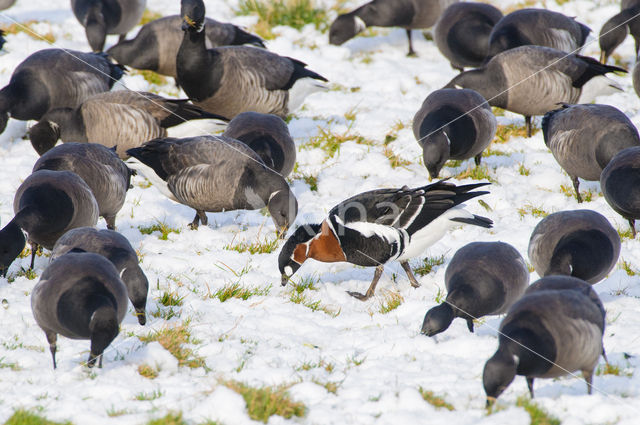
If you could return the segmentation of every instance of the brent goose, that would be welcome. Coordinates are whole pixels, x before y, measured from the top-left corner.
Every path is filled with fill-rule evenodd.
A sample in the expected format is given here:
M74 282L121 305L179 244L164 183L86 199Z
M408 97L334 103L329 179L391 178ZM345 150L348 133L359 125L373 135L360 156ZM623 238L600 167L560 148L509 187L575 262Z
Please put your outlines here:
M473 320L488 315L503 314L522 296L529 282L529 272L524 260L517 250L510 245L502 242L473 242L459 249L452 258L445 272L445 283L448 294L444 302L428 311L424 318L421 332L429 337L445 331L457 316L466 320L470 333L474 330Z
M204 110L224 116L230 119L242 112L249 111L275 114L285 118L289 112L300 106L307 95L313 92L326 89L326 78L306 68L306 64L295 59L281 56L263 49L247 46L229 46L207 49L206 36L205 6L202 0L181 0L182 27L185 33L176 58L178 83L193 102Z
M45 114L38 123L30 128L29 136L34 149L41 154L52 148L60 138L64 142L81 142L98 143L108 147L116 147L116 151L121 158L127 159L126 150L138 146L149 140L167 135L166 129L194 119L217 119L227 121L224 117L206 112L189 103L187 99L168 99L152 93L120 90L98 94L90 97L76 108L57 108Z
M637 164L640 164L640 147L631 147L623 150L616 154L603 171L600 177L601 188L605 198L611 208L623 217L628 220L634 238L636 237L635 220L640 218L640 169Z
M14 217L0 232L0 272L5 276L10 265L22 251L26 242L23 231L27 233L29 241L32 247L32 254L30 267L33 268L36 253L39 245L51 250L58 238L68 230L76 227L87 226L93 226L97 223L98 215L98 205L88 185L75 173L68 171L61 171L39 170L28 176L18 188L14 198Z
M528 250L529 258L539 276L558 275L570 275L594 284L603 279L615 265L620 254L621 244L619 235L606 218L597 212L589 210L575 210L571 211L562 211L551 214L539 222L534 229L530 238Z
M423 162L428 171L431 178L437 178L446 161L450 159L460 160L474 157L476 165L480 164L482 152L491 142L496 133L497 121L487 101L474 90L466 89L441 89L433 92L427 97L413 119L413 132L416 139L423 149Z
M139 23L143 15L146 4L146 0L71 0L71 6L74 14L79 22L85 29L88 42L93 51L99 52L103 50L107 34L116 34L120 36L120 41L124 39L127 32Z
M527 135L531 137L531 116L540 115L557 108L559 103L576 103L580 96L584 84L594 77L615 71L626 72L623 68L601 64L593 58L576 55L568 55L564 52L547 47L528 45L514 48L500 53L493 57L483 67L462 72L448 83L444 88L469 88L477 91L492 105L524 115L527 127Z
M0 90L0 133L4 131L9 117L20 120L39 120L48 110L67 107L74 108L92 95L110 90L114 83L121 78L124 72L123 67L111 63L105 54L85 53L71 50L53 49L44 49L30 55L15 69L7 86Z
M70 230L60 237L53 248L50 260L51 262L71 251L75 252L82 251L95 253L104 256L113 263L126 287L129 299L134 307L138 321L143 326L146 322L146 315L145 310L149 285L147 277L140 267L137 254L127 239L119 233L111 230L100 230L90 227L81 227Z
M599 43L601 51L600 61L605 64L613 52L625 39L630 32L635 42L635 51L637 56L640 45L640 10L640 0L621 0L621 11L612 17L604 23L599 35Z
M10 7L14 4L15 4L16 0L0 0L0 10L4 10L9 8Z
M364 301L373 295L386 263L393 260L398 260L406 273L413 287L420 286L410 268L408 260L422 254L425 249L443 237L449 229L461 223L471 224L487 228L493 227L490 219L472 214L464 209L462 203L468 200L489 193L485 191L471 191L489 183L482 183L458 186L444 181L440 181L433 184L417 188L381 189L360 193L336 205L321 224L308 224L298 227L283 246L278 259L283 286L308 258L324 262L339 262L344 261L361 266L376 267L374 277L366 293L348 292L353 296Z
M45 333L53 360L53 367L56 368L56 343L58 334L73 339L89 339L91 344L87 367L93 367L99 357L98 367L102 367L102 354L119 333L119 326L127 312L127 289L119 277L118 272L112 263L102 256L94 253L69 253L60 257L45 269L39 282L35 286L31 295L31 306L36 321Z
M573 184L578 202L583 202L579 190L579 178L592 181L599 180L602 171L616 153L626 148L634 146L640 146L640 139L637 129L627 116L619 110L609 105L592 104L568 105L564 104L562 108L547 112L544 116L542 122L542 128L545 142L560 165L569 175Z
M206 226L208 222L205 212L217 212L241 209L259 209L266 206L276 226L276 230L282 236L294 221L297 214L297 201L285 179L278 173L268 168L256 153L245 144L224 136L199 136L181 139L169 138L151 140L138 148L128 149L127 154L138 160L130 165L144 174L163 194L171 199L195 209L197 214L190 225L194 230L201 223Z

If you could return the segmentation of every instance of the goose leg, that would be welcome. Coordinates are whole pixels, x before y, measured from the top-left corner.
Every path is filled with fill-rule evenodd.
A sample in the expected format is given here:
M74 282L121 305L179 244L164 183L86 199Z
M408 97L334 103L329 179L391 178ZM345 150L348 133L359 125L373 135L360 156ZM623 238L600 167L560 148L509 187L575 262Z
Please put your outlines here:
M107 226L107 228L111 230L115 230L116 229L115 222L116 217L115 215L112 215L108 216L104 216Z
M571 178L576 194L576 196L578 203L582 203L583 201L579 191L579 180L577 176L572 176Z
M415 51L413 49L412 42L412 38L411 29L406 29L407 39L408 37L409 50L407 56L411 57L415 57L416 55Z
M534 397L534 389L533 391L534 378L532 377L526 377L527 384L532 400Z
M408 262L409 261L403 261L400 263L402 267L407 275L409 280L412 287L417 288L421 286L420 284L415 277L412 271Z
M592 393L593 371L594 370L584 370L582 371L583 377L584 379L587 384L587 392L590 396Z
M472 318L468 318L466 319L468 328L471 333L474 333L474 325L473 320Z
M606 54L605 51L601 51L600 58L600 62L603 64L605 64L607 60Z
M532 117L530 116L524 116L525 120L527 135L528 138L532 136Z
M476 166L479 166L481 163L482 153L480 153L474 157L474 159Z
M628 221L630 225L632 233L633 238L637 237L636 236L635 221L634 219L628 219Z
M53 367L55 370L57 366L56 363L56 357L55 359L56 354L57 346L56 348L57 335L55 332L47 331L45 331L46 337L49 344L50 351L52 356L53 363Z
M30 243L32 252L31 254L31 258L30 269L32 270L34 267L35 258L37 253L40 248L40 246L36 243L34 242L32 242Z
M376 267L373 279L366 293L364 294L357 292L351 291L347 291L349 295L350 295L362 301L366 301L374 294L376 286L381 276L384 269L384 265L380 265Z
M198 228L199 224L200 222L201 224L206 226L208 224L208 220L205 212L201 210L196 210L196 214L193 221L189 224L189 226L192 230L196 230Z
M126 34L120 34L119 37L118 41L119 43L124 41L126 39L126 35L128 34L124 33Z
M603 346L602 352L602 356L608 366L609 362L605 351L605 349Z

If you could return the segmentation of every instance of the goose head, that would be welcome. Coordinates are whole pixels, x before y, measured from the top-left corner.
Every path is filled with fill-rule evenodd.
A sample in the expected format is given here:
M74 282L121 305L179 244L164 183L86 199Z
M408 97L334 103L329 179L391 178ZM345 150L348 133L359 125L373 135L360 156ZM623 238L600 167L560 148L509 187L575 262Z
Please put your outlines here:
M349 14L339 15L331 25L329 32L329 42L333 45L341 45L365 29L366 25L362 19L356 15L351 13Z
M517 356L512 355L504 348L500 347L493 357L490 358L485 365L483 373L483 384L487 399L487 407L490 407L495 401L510 384L514 380L517 370L518 360Z
M281 283L284 287L293 274L295 274L307 258L310 243L316 235L320 232L321 224L306 224L298 227L285 243L280 252L278 260L279 269L282 277Z
M451 324L454 318L454 311L450 304L443 302L443 303L429 310L424 317L421 333L427 336L433 336L446 330Z
M205 21L205 6L203 0L181 0L181 16L183 20L182 27L183 31L189 31L200 32L204 29Z
M283 238L290 225L294 222L297 215L298 207L297 199L291 190L287 187L287 188L274 192L270 195L267 206L269 212L276 226L276 229L282 239Z

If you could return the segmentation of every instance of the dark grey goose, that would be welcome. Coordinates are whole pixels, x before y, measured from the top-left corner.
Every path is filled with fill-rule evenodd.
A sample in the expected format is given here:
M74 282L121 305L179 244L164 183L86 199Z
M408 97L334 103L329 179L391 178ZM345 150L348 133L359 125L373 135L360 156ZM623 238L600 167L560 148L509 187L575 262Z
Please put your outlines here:
M171 199L195 209L197 213L190 227L197 228L200 222L206 226L208 222L205 212L217 212L242 209L252 210L267 207L276 226L276 230L282 237L297 215L297 200L283 177L266 166L257 154L246 144L224 136L200 136L181 139L169 138L152 140L137 148L129 149L126 153L140 162L131 165L140 171L164 194Z
M124 39L127 32L139 23L143 15L146 4L146 0L71 0L71 7L76 18L85 29L87 39L93 51L99 52L103 50L107 34L116 34L120 36L120 40Z
M114 150L98 144L90 143L66 143L54 147L39 158L33 168L33 172L43 169L54 170L69 170L80 176L91 189L99 208L99 214L106 219L108 229L115 229L116 215L124 204L127 190L129 189L132 172L117 155Z
M499 346L496 352L485 364L483 374L483 384L489 406L500 396L517 375L525 376L531 396L534 397L533 384L535 378L554 378L566 375L576 371L581 371L587 384L587 392L591 395L594 370L603 351L604 316L601 303L597 304L590 296L579 290L554 288L549 290L540 289L526 294L513 305L500 325ZM542 280L557 278L553 276Z
M127 289L119 277L118 272L112 263L102 256L94 253L68 253L52 263L46 268L31 295L31 306L36 322L45 333L53 360L53 367L56 368L57 334L73 339L89 339L91 344L87 367L93 367L99 357L98 367L102 367L102 354L119 333L119 326L127 312Z
M126 150L138 146L149 140L167 135L166 129L183 123L188 120L208 118L226 120L224 117L206 112L189 103L187 99L168 99L152 93L119 90L95 95L87 99L78 108L61 108L53 110L44 115L40 121L29 129L29 137L34 148L40 155L53 147L60 138L64 142L98 143L110 148L116 146L116 151L121 158L127 158Z
M0 0L0 10L4 10L7 9L15 4L16 0Z
M640 62L636 56L636 61L633 68L632 73L632 82L635 93L640 97Z
M462 71L466 67L478 67L483 64L488 53L489 45L489 36L494 26L503 16L502 12L491 4L470 2L461 2L450 5L440 16L434 27L434 40L440 52L450 61L452 68Z
M599 43L601 51L600 61L605 64L616 48L623 42L630 32L635 42L635 51L637 56L640 45L640 0L621 0L621 11L612 17L604 23L599 35Z
M597 212L590 210L573 210L553 213L541 220L534 229L530 238L528 250L529 259L539 276L558 275L570 275L594 284L602 280L614 267L620 254L621 244L619 235L606 218Z
M39 120L47 111L57 108L74 108L92 95L110 90L114 83L121 78L124 72L121 66L112 64L105 54L85 53L71 50L53 49L45 49L34 53L28 57L14 70L8 85L0 90L0 133L4 131L9 117L20 120Z
M121 41L107 50L108 54L120 63L138 69L150 70L158 73L176 78L176 57L182 41L184 33L181 29L182 17L178 15L172 15L155 20L144 25L133 39ZM205 21L206 47L210 48L228 45L236 45L251 44L260 47L265 47L261 38L247 32L232 24L219 22L206 17Z
M267 166L286 177L290 174L294 167L296 159L296 149L295 144L290 134L286 123L278 116L271 114L264 114L253 112L243 112L230 121L223 135L242 142L246 144L257 153Z
M468 89L441 89L433 92L427 97L413 119L413 132L416 139L423 149L423 162L428 171L431 178L437 178L446 161L450 159L459 160L474 158L476 165L480 165L482 152L488 147L496 133L497 121L488 103L478 92Z
M491 58L487 64L482 67L462 72L448 83L444 88L468 88L478 91L491 105L524 115L527 126L527 135L531 136L531 116L540 115L557 108L559 103L577 103L583 86L594 77L616 71L627 72L621 68L601 64L593 58L576 55L568 55L564 52L547 47L528 45L518 47L502 52Z
M310 93L326 89L326 78L306 68L306 64L295 59L278 55L263 49L246 46L229 46L207 49L206 42L205 6L202 0L181 0L184 36L177 55L177 82L194 104L209 112L215 113L231 119L240 113L248 111L275 114L283 118L302 104L305 97Z
M445 272L445 283L448 294L444 302L428 311L424 318L421 332L428 336L433 336L446 330L457 316L466 320L469 331L474 331L473 320L488 315L503 314L522 296L529 282L529 272L524 260L517 250L510 245L502 242L473 242L459 249L452 258Z
M501 52L523 45L535 45L553 48L568 53L577 53L584 44L591 30L585 25L576 21L573 17L569 17L557 12L544 9L528 8L514 11L503 17L494 27L489 38L489 46L488 59Z
M90 227L81 227L70 230L60 237L53 248L50 262L62 257L70 251L75 252L83 251L95 253L103 256L113 263L127 289L128 297L134 307L139 324L143 325L147 322L145 310L149 286L147 277L139 265L139 260L135 250L124 236L117 232L106 229L100 230Z
M543 116L542 127L545 143L549 148L559 164L569 175L573 184L578 202L583 202L579 190L579 178L591 181L598 181L602 171L616 153L626 148L634 146L640 146L640 139L637 129L627 116L616 108L608 105L594 104L565 105L561 108L548 112Z
M329 43L335 45L340 45L352 38L369 27L375 26L380 27L400 27L406 30L409 47L408 56L416 55L412 44L411 29L426 29L433 26L443 11L450 5L457 2L457 0L373 0L348 13L339 15L331 25L329 32Z
M640 218L640 147L631 147L623 150L616 154L603 171L600 177L601 189L606 200L613 210L628 220L634 238L636 237L635 220Z
M27 177L17 190L13 205L15 216L0 232L0 272L5 276L10 265L24 249L26 241L23 231L27 233L29 241L32 247L31 266L33 269L36 252L39 246L51 250L58 238L71 229L84 226L95 226L98 219L98 205L88 185L75 173L68 171L39 170Z

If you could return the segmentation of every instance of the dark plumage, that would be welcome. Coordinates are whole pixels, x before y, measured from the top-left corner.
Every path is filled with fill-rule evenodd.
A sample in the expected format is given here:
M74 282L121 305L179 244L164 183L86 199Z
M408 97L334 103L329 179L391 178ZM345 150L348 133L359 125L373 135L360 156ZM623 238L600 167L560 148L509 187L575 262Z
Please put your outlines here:
M58 334L73 339L90 339L91 345L87 365L92 368L99 357L99 367L102 367L102 353L119 333L119 325L127 312L127 290L113 264L102 256L94 253L68 253L52 263L46 268L31 295L31 306L36 321L45 333L52 356L54 370L56 366L56 343Z
M548 47L569 53L576 53L584 44L591 30L589 27L576 21L573 17L568 17L560 13L544 9L529 8L517 10L503 17L494 27L489 38L489 46L488 59L501 52L524 45L535 45Z
M217 212L241 209L258 209L267 207L276 226L277 231L283 234L294 221L297 214L297 201L283 177L266 166L257 154L245 144L223 136L201 136L181 139L169 138L152 140L137 148L127 150L127 154L140 161L132 165L140 170L161 192L174 201L190 206L196 210L196 216L191 224L191 228L197 228L200 222L207 226L206 211Z
M328 81L324 77L306 68L306 64L297 60L281 56L263 49L245 46L232 46L207 49L206 38L205 6L202 0L181 0L181 14L183 21L184 36L176 59L178 83L193 102L204 110L231 118L242 112L250 111L275 114L283 118L291 111L301 105L305 96L312 92L327 88L319 81Z
M636 61L633 68L632 73L632 82L635 93L640 97L640 62L636 56Z
M290 135L287 125L280 117L270 114L263 114L252 112L243 112L230 121L223 135L245 143L255 151L268 167L280 173L283 177L287 177L293 169L296 161L296 146Z
M600 177L601 188L605 198L613 210L629 221L634 239L636 235L635 220L640 218L640 147L631 147L623 150L616 154L603 171Z
M640 146L640 139L637 129L627 116L619 110L609 105L591 104L582 105L565 105L560 109L554 110L546 113L542 121L542 126L545 142L560 165L570 176L575 189L578 202L583 202L579 190L579 178L594 181L599 180L602 171L616 153L626 148L634 146Z
M431 178L437 178L446 161L450 159L460 160L464 159L475 158L475 164L480 165L482 152L491 142L496 133L497 122L490 107L484 98L474 90L441 89L433 92L427 97L413 119L413 132L416 139L423 149L423 160Z
M440 239L453 227L462 223L491 228L493 223L490 219L472 214L464 209L462 203L468 200L489 193L484 191L471 191L489 183L482 183L458 186L444 181L439 182L419 188L381 189L361 193L345 200L330 210L327 218L320 224L307 224L297 228L280 251L278 262L283 286L308 258L324 262L335 262L344 261L361 266L376 267L374 277L366 293L348 292L353 296L364 301L373 295L386 263L397 259L406 272L412 286L420 287L407 261L422 254L425 249Z
M114 149L110 149L98 144L72 143L67 143L54 147L39 158L33 168L33 172L43 169L59 171L64 170L72 171L82 178L90 188L98 204L100 216L105 217L108 229L115 229L115 220L117 212L121 209L125 201L126 193L129 188L132 172L116 154Z
M3 30L0 30L0 51L2 51L2 49L5 43L6 43L6 39L4 37L5 34Z
M16 0L0 0L0 10L4 10L7 9L15 4Z
M50 262L62 258L70 251L75 252L83 251L95 253L103 256L113 263L127 289L128 296L135 310L138 321L143 326L146 322L146 315L145 310L148 291L148 279L140 267L137 254L127 239L119 233L111 230L100 230L90 227L80 227L67 232L59 238L53 248Z
M181 29L182 17L178 15L172 15L155 20L144 25L134 39L122 41L108 49L107 53L120 63L134 68L149 70L175 78L177 77L176 66L176 57L184 35ZM261 38L247 32L232 24L219 22L206 17L205 24L206 44L208 48L230 45L252 44L261 47L265 47Z
M584 280L592 284L599 282L611 271L618 259L621 247L620 238L617 232L605 217L595 211L588 210L560 211L551 214L539 222L534 229L530 238L528 250L529 258L539 276L558 275L570 275Z
M40 155L52 148L59 138L66 142L98 143L110 148L116 147L116 151L121 158L127 158L126 150L138 146L147 141L167 135L166 129L183 123L188 120L209 118L227 120L221 116L205 112L198 107L189 103L187 99L168 99L152 93L121 90L93 95L76 108L61 108L50 111L35 125L30 128L29 137L34 148Z
M547 47L529 45L514 48L497 54L483 67L462 72L448 83L444 88L468 88L478 91L490 104L525 116L528 136L531 136L531 116L540 115L557 108L559 103L577 103L583 87L593 77L616 71L627 72L621 68L601 64L592 58L566 53Z
M635 41L635 51L637 56L640 45L640 18L638 15L640 12L640 0L622 0L621 5L621 12L615 15L604 23L599 35L599 43L601 51L600 59L602 63L606 63L608 59L616 48L621 44L630 32Z
M329 44L340 45L355 36L369 26L390 27L400 27L406 29L409 46L408 55L415 55L412 44L411 29L425 29L433 26L442 12L451 4L458 0L373 0L346 14L339 15L332 24L329 31Z
M120 40L124 39L128 31L129 31L140 22L146 5L146 0L71 0L71 6L74 14L79 22L84 27L89 44L93 50L99 52L103 50L107 34L116 34L120 36Z
M45 49L32 54L13 71L9 84L0 91L0 133L4 131L9 116L19 120L39 120L47 111L57 108L74 108L92 95L110 90L114 83L121 78L124 72L121 66L112 64L105 54L84 53L72 50L52 49Z
M553 378L565 375L577 370L581 371L587 384L587 392L591 395L593 372L603 351L604 313L600 302L596 303L593 298L598 296L593 292L587 293L579 288L559 289L564 283L557 284L553 282L560 276L552 276L541 279L533 285L539 285L537 289L526 294L512 306L500 327L499 344L498 350L485 364L483 375L483 383L489 406L504 391L518 374L526 377L531 396L534 397L533 386L534 378ZM546 280L552 280L548 289Z
M473 320L485 316L505 313L523 294L529 282L529 272L524 260L517 250L510 245L502 242L473 242L459 249L449 263L445 275L445 283L448 294L445 301L427 312L422 325L422 333L428 336L432 336L444 331L449 327L454 318L459 317L466 320L468 328L473 333Z
M450 61L452 68L462 71L464 67L478 67L483 64L489 48L489 36L494 26L503 16L502 12L491 4L468 2L453 3L442 14L435 25L434 34L434 40L441 53Z
M27 233L28 239L32 246L31 268L33 268L36 251L39 245L50 250L61 235L73 228L85 226L93 226L97 223L98 215L98 205L89 187L78 175L69 171L61 171L39 170L27 177L17 190L14 199L14 208L15 216L0 232L0 270L4 276L10 265L22 251L26 242L23 231Z

